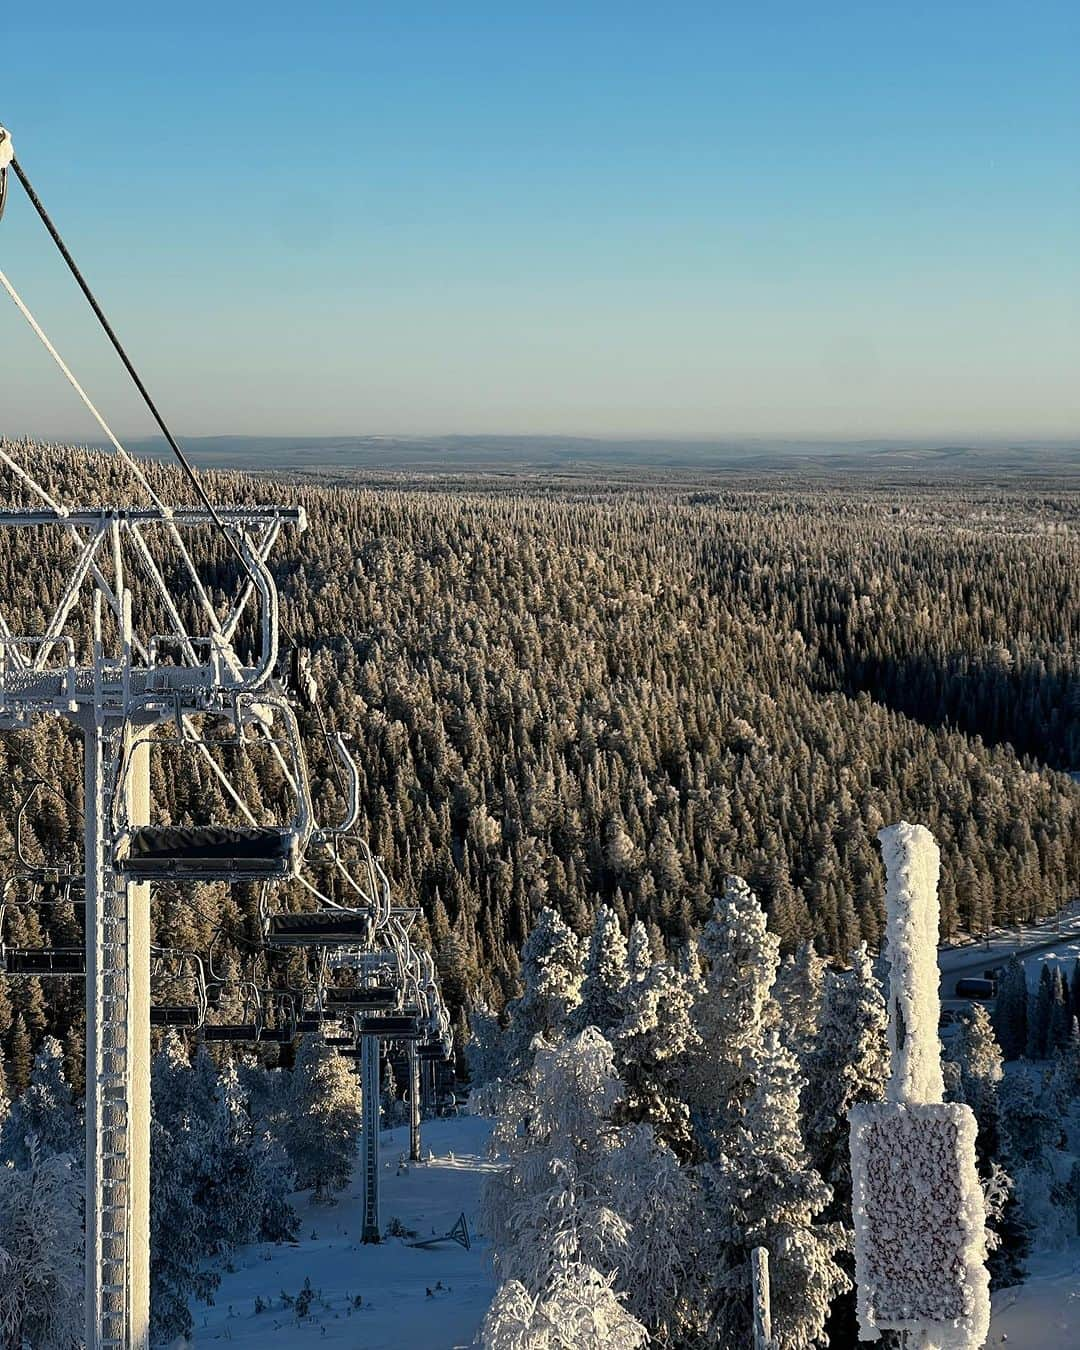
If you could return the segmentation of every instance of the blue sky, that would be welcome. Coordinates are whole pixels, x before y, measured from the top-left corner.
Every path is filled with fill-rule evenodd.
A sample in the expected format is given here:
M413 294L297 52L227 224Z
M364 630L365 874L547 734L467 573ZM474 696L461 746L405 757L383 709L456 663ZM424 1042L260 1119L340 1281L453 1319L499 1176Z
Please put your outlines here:
M6 6L0 121L175 427L188 435L484 432L695 435L1052 437L1075 434L1080 416L1080 8L1075 3L663 4L264 4L103 5L84 3ZM0 229L0 263L124 435L151 432L15 184ZM0 432L91 438L92 428L4 296L0 296Z

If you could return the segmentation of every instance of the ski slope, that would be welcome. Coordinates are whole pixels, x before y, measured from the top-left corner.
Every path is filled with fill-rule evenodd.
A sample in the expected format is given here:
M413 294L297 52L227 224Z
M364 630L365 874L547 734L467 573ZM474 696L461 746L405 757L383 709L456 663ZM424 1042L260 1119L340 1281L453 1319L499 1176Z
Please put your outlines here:
M270 1350L295 1350L333 1346L367 1350L454 1350L471 1344L496 1288L486 1260L488 1244L476 1232L478 1204L485 1176L495 1165L486 1158L491 1120L466 1116L425 1122L422 1135L424 1156L430 1148L435 1160L410 1167L407 1175L397 1176L398 1158L408 1150L408 1126L382 1134L381 1217L383 1229L396 1216L421 1239L448 1231L464 1211L473 1240L471 1251L451 1242L427 1249L411 1249L397 1237L366 1247L359 1240L362 1217L360 1160L349 1188L331 1206L315 1205L306 1193L293 1198L301 1223L296 1245L256 1244L239 1250L224 1273L212 1307L193 1303L195 1329L192 1340L175 1342L173 1350L224 1344ZM309 1278L314 1295L309 1316L301 1317L284 1303L282 1291L295 1299ZM269 1306L256 1313L257 1298Z
M993 1296L993 1314L987 1348L1015 1347L1019 1350L1063 1350L1067 1347L1080 1345L1080 1242L1075 1242L1062 1252L1032 1259L1030 1275L1024 1284L1000 1291Z

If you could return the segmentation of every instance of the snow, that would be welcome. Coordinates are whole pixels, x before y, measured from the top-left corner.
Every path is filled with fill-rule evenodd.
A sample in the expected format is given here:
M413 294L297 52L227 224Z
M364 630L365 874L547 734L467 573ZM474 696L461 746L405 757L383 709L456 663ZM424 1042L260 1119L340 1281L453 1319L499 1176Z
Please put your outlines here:
M315 1204L308 1192L293 1198L301 1222L297 1244L247 1246L234 1255L211 1307L193 1304L195 1331L191 1342L177 1342L175 1350L221 1343L278 1350L333 1346L374 1350L448 1350L471 1345L497 1287L488 1262L488 1244L476 1231L480 1194L486 1174L498 1167L486 1157L491 1120L469 1116L423 1123L422 1153L434 1152L434 1161L410 1165L407 1175L397 1175L399 1157L408 1151L408 1127L382 1133L381 1220L384 1231L391 1218L398 1218L421 1239L447 1232L464 1212L472 1239L471 1251L451 1242L427 1249L411 1249L397 1237L364 1246L359 1240L362 1223L362 1178L359 1159L350 1185L332 1205ZM310 1317L301 1321L294 1311L283 1306L282 1290L295 1299L308 1279L316 1293ZM256 1297L271 1305L256 1315ZM359 1309L350 1307L355 1296L363 1298Z
M887 1093L890 1102L931 1104L942 1102L944 1094L938 1027L940 1010L939 971L935 959L939 919L938 884L941 854L929 829L903 821L878 832L887 873L886 906L889 972L889 1037L892 1071Z
M993 1297L993 1312L987 1350L996 1350L1000 1347L1014 1347L1018 1350L1058 1350L1071 1345L1080 1345L1080 1241L1076 1241L1065 1251L1031 1260L1031 1272L1024 1284L998 1291Z

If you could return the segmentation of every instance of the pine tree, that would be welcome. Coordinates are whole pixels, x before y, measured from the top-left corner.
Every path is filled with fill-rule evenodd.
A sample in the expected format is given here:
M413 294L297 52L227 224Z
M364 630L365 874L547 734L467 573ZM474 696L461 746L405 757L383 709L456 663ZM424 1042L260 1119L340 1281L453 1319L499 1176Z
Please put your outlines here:
M469 1037L466 1043L466 1060L470 1083L473 1088L478 1088L502 1078L507 1071L505 1034L494 1011L486 1003L478 1002L468 1011Z
M716 1332L721 1346L747 1346L751 1341L750 1253L754 1247L763 1246L769 1251L772 1280L773 1333L780 1350L811 1350L822 1338L832 1301L850 1285L835 1257L847 1246L840 1226L818 1222L831 1200L831 1190L809 1163L799 1128L799 1100L802 1083L795 1058L780 1042L776 1031L767 1035L759 1061L757 1085L745 1109L745 1122L734 1129L730 1150L713 1163L715 1181L712 1214L719 1246L715 1254L717 1302Z
M1006 1061L1018 1059L1026 1053L1028 1040L1028 1018L1029 996L1025 971L1020 961L1014 955L1008 962L999 986L993 1014L994 1030Z
M28 1166L31 1140L36 1140L41 1158L69 1152L78 1162L84 1149L84 1134L80 1114L64 1075L62 1046L54 1037L46 1037L35 1059L27 1089L12 1105L0 1133L0 1155L19 1167Z
M886 1003L865 944L851 954L851 970L842 972L830 971L825 984L818 1035L803 1065L806 1077L801 1103L805 1124L807 1152L812 1165L834 1191L829 1217L850 1218L851 1190L848 1113L853 1104L882 1100L889 1069Z
M962 1099L973 1109L978 1127L976 1148L984 1174L1000 1151L1000 1130L998 1090L1004 1075L1002 1052L996 1040L990 1018L984 1007L976 1003L962 1029L957 1047Z
M1072 1021L1071 999L1068 985L1061 965L1055 965L1053 971L1053 991L1049 1030L1048 1031L1046 1053L1050 1057L1068 1044Z
M628 941L627 960L627 974L630 981L641 980L646 976L653 963L652 951L647 928L640 919L635 919L631 927Z
M1042 1059L1047 1056L1056 993L1054 975L1049 965L1044 965L1041 971L1038 991L1029 1014L1028 1035L1026 1052L1029 1059Z
M585 963L579 1002L568 1018L568 1032L575 1034L588 1026L593 1026L606 1036L621 1022L625 1012L624 991L628 976L626 940L622 934L616 914L609 907L601 905L598 909Z
M812 943L803 942L795 955L786 958L779 970L773 992L781 1013L781 1030L786 1044L799 1056L807 1053L817 1033L825 985L827 963L817 954Z
M35 1141L29 1149L26 1165L22 1169L0 1166L0 1345L15 1348L31 1345L35 1350L75 1350L82 1345L84 1282L82 1239L82 1208L83 1192L81 1171L67 1153L45 1156Z

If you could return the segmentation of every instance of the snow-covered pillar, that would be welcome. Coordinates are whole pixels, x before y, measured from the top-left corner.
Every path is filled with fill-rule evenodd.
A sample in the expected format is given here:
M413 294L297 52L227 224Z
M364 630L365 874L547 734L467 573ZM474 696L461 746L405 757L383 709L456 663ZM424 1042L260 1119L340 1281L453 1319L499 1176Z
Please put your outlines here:
M420 1062L415 1042L409 1042L408 1051L409 1084L408 1091L410 1122L410 1161L419 1162L421 1158L420 1070Z
M945 1103L938 1028L940 1002L937 958L939 849L927 828L902 822L879 832L887 874L886 904L891 1072L886 1101L853 1107L849 1113L855 1234L855 1256L860 1340L877 1341L882 1330L904 1331L913 1350L979 1350L988 1335L990 1310L985 1237L985 1203L976 1168L974 1114L966 1104Z
M379 1117L380 1095L380 1042L377 1036L363 1034L361 1038L362 1126L364 1181L362 1239L364 1243L379 1242L381 1238L379 1218Z
M940 871L940 850L931 832L925 827L903 822L878 832L887 874L886 905L887 956L889 964L888 1034L891 1057L891 1075L886 1095L889 1102L930 1104L943 1102L944 1094L939 1035L940 1002L939 993L940 975L937 957L939 922L938 886Z
M772 1338L771 1321L771 1304L768 1250L760 1245L751 1251L751 1277L752 1281L754 1350L774 1350Z

